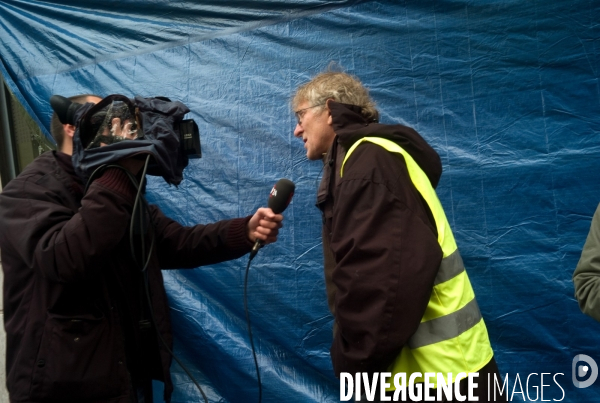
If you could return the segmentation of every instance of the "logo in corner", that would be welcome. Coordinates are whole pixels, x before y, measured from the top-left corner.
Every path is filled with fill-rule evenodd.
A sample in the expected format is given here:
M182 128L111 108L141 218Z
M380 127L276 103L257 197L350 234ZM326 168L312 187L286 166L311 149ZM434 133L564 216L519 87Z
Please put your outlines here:
M597 364L594 359L587 355L583 354L578 354L573 358L572 365L572 380L575 387L580 388L586 388L590 386L594 383L598 376L598 368ZM589 373L589 376L587 380L583 381L578 380L588 376ZM582 362L586 363L588 365L578 365Z

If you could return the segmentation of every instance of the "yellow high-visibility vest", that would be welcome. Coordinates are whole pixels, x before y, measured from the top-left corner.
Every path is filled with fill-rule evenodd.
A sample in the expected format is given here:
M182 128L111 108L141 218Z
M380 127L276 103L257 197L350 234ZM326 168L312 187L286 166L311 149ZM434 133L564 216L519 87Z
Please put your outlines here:
M344 165L354 150L364 141L376 144L391 152L401 154L405 160L411 181L428 205L434 217L438 235L438 242L443 252L443 257L435 279L431 296L420 324L389 369L392 374L401 373L411 374L418 372L422 374L429 372L446 374L451 372L455 378L461 371L467 374L478 371L492 359L493 353L486 327L477 304L474 293L447 219L438 197L427 176L410 155L393 141L377 137L365 137L355 143L348 151L342 164L340 175L343 176ZM430 382L436 384L438 377L432 377ZM423 376L414 382L424 382Z

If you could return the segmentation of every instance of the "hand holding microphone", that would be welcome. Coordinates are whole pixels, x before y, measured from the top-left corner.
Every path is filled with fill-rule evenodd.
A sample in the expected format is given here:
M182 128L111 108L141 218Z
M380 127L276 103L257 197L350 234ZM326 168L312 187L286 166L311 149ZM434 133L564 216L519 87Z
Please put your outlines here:
M282 178L272 188L268 201L268 208L259 208L249 222L250 239L256 238L256 242L250 254L250 260L252 260L260 248L265 244L271 243L276 241L279 229L282 225L283 216L281 214L288 206L294 194L295 184L288 179Z

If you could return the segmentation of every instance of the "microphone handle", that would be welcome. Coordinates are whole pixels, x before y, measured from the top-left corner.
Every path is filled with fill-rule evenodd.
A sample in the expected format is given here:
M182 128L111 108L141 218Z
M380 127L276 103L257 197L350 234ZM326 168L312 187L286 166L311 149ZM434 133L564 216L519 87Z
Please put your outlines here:
M261 247L262 248L264 245L264 241L257 239L250 253L249 259L252 260L255 256Z

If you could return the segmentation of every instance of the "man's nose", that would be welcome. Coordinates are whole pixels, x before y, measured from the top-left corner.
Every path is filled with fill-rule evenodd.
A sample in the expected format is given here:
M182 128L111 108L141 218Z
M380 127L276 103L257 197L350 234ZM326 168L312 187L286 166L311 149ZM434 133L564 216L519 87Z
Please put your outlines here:
M294 136L300 138L302 137L303 130L300 124L298 122L297 124L294 131Z

